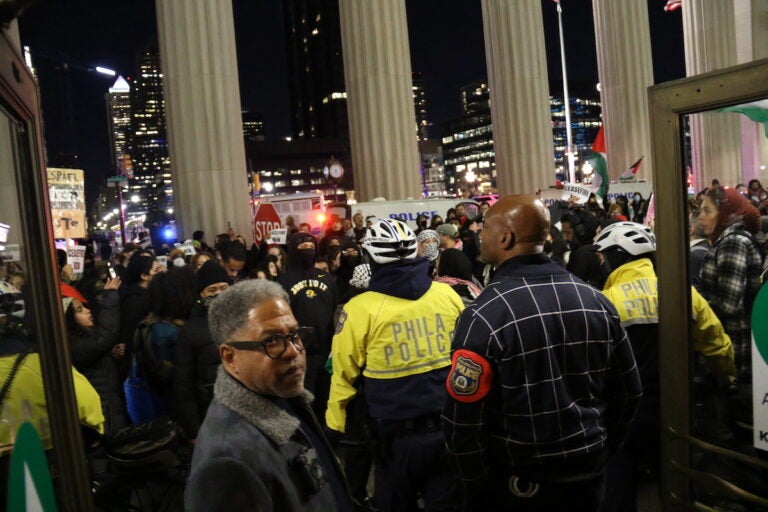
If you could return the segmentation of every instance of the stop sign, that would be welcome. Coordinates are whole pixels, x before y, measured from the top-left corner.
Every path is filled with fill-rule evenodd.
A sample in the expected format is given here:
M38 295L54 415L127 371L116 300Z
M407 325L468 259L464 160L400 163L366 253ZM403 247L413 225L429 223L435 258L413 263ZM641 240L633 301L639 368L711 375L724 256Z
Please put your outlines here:
M272 230L281 228L282 226L281 221L273 205L268 203L258 205L253 221L254 240L258 245L264 240L268 239Z

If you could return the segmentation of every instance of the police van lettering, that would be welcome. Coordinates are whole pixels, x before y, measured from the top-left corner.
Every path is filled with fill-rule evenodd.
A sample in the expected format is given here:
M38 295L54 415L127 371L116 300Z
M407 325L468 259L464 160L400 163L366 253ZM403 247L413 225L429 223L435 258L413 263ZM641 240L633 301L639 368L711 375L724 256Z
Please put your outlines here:
M389 218L402 220L405 221L414 221L418 220L418 217L423 215L428 219L438 215L438 211L431 211L403 212L395 213L389 213Z
M421 358L446 355L449 351L452 332L448 332L440 314L432 315L392 324L392 343L383 347L386 366L399 366Z

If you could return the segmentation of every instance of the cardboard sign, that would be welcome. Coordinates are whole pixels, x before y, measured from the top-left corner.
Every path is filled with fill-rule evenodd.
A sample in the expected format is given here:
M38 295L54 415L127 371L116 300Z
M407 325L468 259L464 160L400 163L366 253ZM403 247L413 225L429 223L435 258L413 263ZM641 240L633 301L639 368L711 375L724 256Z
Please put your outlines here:
M80 169L47 168L49 198L51 207L51 214L54 230L54 238L86 238L86 214L84 184L84 171Z
M84 246L75 245L66 248L67 254L67 262L72 268L75 274L82 274L84 270L84 263L86 247Z
M275 229L270 232L270 236L267 242L271 244L279 244L283 245L287 243L287 228L283 228L279 229Z
M8 244L2 252L0 252L0 260L3 262L21 261L21 252L19 244Z
M197 252L194 246L192 245L191 241L188 241L184 243L178 247L184 252L185 256L194 256Z
M587 202L592 191L587 187L578 184L566 183L562 190L562 200L568 201L569 203L584 204Z
M271 231L282 228L282 224L279 216L273 205L268 203L264 203L259 205L254 216L253 223L254 240L258 244L268 239Z

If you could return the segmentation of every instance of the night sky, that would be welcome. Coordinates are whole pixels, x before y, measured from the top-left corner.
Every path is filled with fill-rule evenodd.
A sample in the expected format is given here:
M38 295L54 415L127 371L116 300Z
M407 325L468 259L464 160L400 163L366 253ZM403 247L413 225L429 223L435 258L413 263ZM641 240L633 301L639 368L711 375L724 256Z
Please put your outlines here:
M80 167L86 169L88 203L92 202L105 175L112 173L104 96L114 80L86 70L99 65L114 69L125 76L131 76L137 51L156 35L154 0L132 0L128 2L89 0L39 0L24 13L19 21L22 44L31 46L35 65L39 74L48 155L52 160L60 152L78 154ZM413 70L423 72L427 97L429 119L433 123L432 136L440 136L441 123L461 115L458 87L486 77L481 7L479 0L406 0ZM242 103L244 108L264 113L266 140L275 140L290 134L290 116L281 7L279 0L233 0ZM563 0L566 49L571 93L592 92L598 79L591 0ZM664 0L649 0L655 83L684 77L684 63L681 14L663 12ZM551 93L561 94L559 46L555 5L551 0L542 0Z

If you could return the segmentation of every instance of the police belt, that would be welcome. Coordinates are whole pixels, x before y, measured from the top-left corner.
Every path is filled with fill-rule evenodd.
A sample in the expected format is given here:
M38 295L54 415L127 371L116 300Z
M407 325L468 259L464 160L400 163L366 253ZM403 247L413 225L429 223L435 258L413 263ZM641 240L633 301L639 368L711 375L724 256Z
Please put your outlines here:
M573 483L590 481L599 478L602 474L609 454L607 450L601 450L597 452L577 456L570 458L553 460L549 462L532 462L528 464L522 463L515 464L506 470L509 476L516 476L532 482L563 483Z
M439 413L414 418L402 420L386 420L380 419L375 421L375 426L379 434L384 436L399 437L405 437L413 435L432 433L441 431L441 422Z

